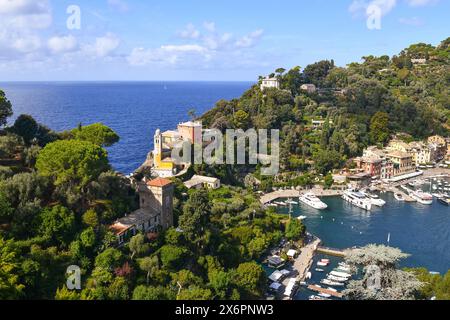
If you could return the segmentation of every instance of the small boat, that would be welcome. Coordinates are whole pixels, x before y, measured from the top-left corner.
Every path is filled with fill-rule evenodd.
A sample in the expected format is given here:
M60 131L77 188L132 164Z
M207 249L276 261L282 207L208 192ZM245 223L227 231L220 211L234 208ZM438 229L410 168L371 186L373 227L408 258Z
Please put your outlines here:
M329 273L331 274L330 275L343 278L347 278L348 279L352 277L352 275L346 272L333 271Z
M310 272L308 272L306 276L306 279L309 280L312 278L312 273Z
M446 206L450 206L450 198L448 197L439 197L438 199L439 203L440 203Z
M323 293L319 293L319 296L323 298L331 298L331 295L329 294Z
M343 287L344 285L344 283L330 280L328 279L323 279L322 281L321 279L321 284L330 285L328 286Z
M351 269L348 267L344 267L340 266L333 271L335 271L349 273L351 273Z
M324 269L316 268L315 271L318 272L325 272L325 270Z
M334 288L330 287L328 287L327 290L337 293L338 293L338 290Z
M313 295L308 298L311 301L321 301L330 300L319 296Z
M282 206L287 206L287 204L283 202L273 202L277 205Z
M405 201L405 200L402 194L398 193L395 193L394 196L397 201L401 201L399 202Z
M307 216L301 215L303 216L299 216L297 219L302 221L303 220L307 219Z
M320 263L321 262L330 264L328 263L330 263L330 259L321 259Z
M329 263L322 262L318 262L317 265L319 267L325 267L329 265Z
M331 275L329 275L327 276L327 280L329 280L335 282L344 283L348 281L348 279L346 278L339 277Z

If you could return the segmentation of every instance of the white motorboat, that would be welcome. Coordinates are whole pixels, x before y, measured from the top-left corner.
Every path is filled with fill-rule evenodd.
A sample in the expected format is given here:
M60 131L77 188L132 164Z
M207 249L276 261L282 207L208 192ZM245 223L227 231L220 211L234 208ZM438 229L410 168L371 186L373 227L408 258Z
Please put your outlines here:
M402 194L398 193L395 193L394 196L396 200L401 202L405 201L405 200Z
M377 195L365 192L362 192L365 196L371 200L372 204L379 207L382 207L387 203L383 200Z
M347 278L348 279L352 277L352 275L346 272L342 272L333 270L333 271L330 272L330 275L343 278Z
M334 281L326 279L321 280L321 283L327 285L337 287L344 287L345 284L341 282Z
M300 201L305 204L309 206L319 210L323 210L328 208L329 207L316 196L312 193L307 193L299 198Z
M342 197L344 200L362 209L369 211L372 209L372 200L364 195L363 193L354 191L352 190L349 190L345 191Z
M303 220L307 219L307 216L301 215L303 216L299 216L297 219L302 221Z
M331 295L329 294L323 293L319 293L319 296L323 298L331 298Z
M319 267L325 267L329 265L329 263L325 262L318 262L317 265Z
M348 279L346 278L339 277L331 275L329 275L327 276L327 280L329 280L335 282L344 283L348 281Z
M351 273L351 269L348 267L344 267L340 266L334 270L337 270L335 271L342 272Z
M433 203L433 199L432 195L419 190L420 191L415 191L410 194L411 197L418 202L425 205L430 205Z

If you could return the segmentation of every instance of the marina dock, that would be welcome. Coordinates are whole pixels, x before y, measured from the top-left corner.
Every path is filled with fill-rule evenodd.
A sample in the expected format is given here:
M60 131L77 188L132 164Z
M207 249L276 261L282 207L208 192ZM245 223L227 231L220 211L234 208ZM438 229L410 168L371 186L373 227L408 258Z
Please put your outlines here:
M343 194L343 190L328 190L317 188L306 190L282 190L276 191L263 195L260 200L261 204L265 205L270 203L278 199L295 199L307 193L312 193L318 197L328 197L339 196Z
M343 298L343 294L341 293L330 290L320 287L319 287L315 285L312 285L308 286L308 288L309 290L314 291L320 293L327 294L334 297L339 298Z
M345 257L345 253L343 250L330 248L319 246L316 251L319 253L331 256L335 256L337 257L344 258Z

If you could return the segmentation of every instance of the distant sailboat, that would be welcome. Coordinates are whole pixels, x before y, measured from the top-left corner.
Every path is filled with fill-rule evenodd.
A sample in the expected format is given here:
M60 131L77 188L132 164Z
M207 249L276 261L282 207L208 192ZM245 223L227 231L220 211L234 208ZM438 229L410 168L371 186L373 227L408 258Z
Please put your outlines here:
M390 244L391 232L390 234L389 232L387 242L389 246Z

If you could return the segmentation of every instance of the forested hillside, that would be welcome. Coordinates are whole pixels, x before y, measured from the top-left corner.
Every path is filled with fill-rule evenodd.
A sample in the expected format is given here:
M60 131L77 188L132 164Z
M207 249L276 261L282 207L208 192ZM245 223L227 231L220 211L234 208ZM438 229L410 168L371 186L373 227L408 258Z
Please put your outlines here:
M288 71L282 68L278 69L271 75L280 78L282 90L272 89L261 91L259 85L255 85L240 98L230 101L219 101L216 106L201 118L206 126L220 129L231 128L270 128L281 129L283 170L299 170L304 169L314 162L319 172L325 173L342 165L348 158L358 155L368 144L384 144L393 133L404 133L404 139L422 139L434 134L448 135L450 127L450 37L436 47L422 43L413 45L393 57L383 56L379 57L367 56L362 58L362 62L349 64L346 68L336 67L333 61L321 61L303 68L296 67ZM326 120L322 131L312 131L311 121L314 120ZM317 92L310 93L301 90L302 84L315 84Z

